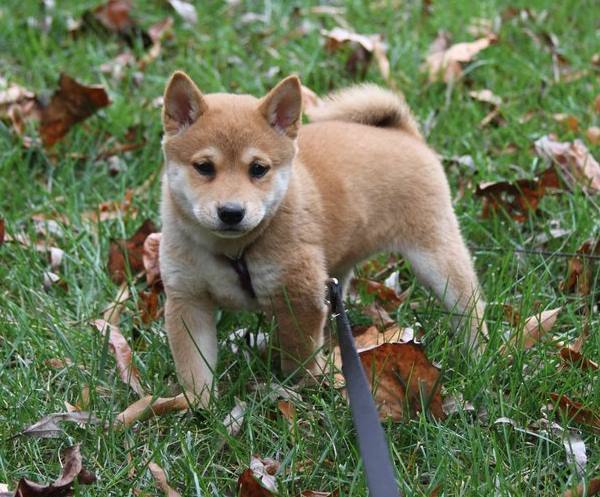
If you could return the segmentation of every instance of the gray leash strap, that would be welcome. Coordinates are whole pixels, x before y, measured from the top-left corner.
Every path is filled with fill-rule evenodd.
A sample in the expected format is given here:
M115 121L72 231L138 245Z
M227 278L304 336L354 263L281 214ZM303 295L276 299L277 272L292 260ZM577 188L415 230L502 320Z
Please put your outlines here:
M338 339L342 357L342 371L345 379L354 426L357 436L360 453L363 461L370 497L402 497L397 485L386 439L371 392L368 385L367 379L356 349L350 326L343 304L341 291L337 280L332 279L328 281L328 287L332 313L336 317Z

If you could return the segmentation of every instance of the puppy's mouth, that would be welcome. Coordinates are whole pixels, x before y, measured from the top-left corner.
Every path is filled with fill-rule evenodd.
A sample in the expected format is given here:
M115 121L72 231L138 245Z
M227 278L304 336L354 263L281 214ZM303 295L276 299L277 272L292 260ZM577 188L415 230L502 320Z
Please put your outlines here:
M227 238L229 239L242 237L252 230L245 229L238 227L225 227L211 230L214 235L221 238Z

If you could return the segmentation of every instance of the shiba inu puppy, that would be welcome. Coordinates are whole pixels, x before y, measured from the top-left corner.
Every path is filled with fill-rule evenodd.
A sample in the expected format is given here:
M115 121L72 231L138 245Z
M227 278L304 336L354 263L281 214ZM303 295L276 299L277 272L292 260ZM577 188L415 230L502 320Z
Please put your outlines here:
M311 114L312 123L301 127L302 95L299 79L291 75L260 99L247 95L203 94L186 74L176 71L165 88L163 113L165 167L162 188L162 240L160 250L160 267L167 297L165 317L169 341L181 384L202 404L209 402L217 356L217 340L214 314L215 308L262 310L277 318L282 370L287 374L299 368L314 372L320 367L326 311L326 278L337 277L346 287L355 264L380 251L397 251L410 262L417 278L441 299L447 308L464 315L471 329L467 342L473 346L484 327L482 320L484 307L469 252L465 247L451 203L449 186L437 155L426 145L402 96L372 85L355 86L331 96Z

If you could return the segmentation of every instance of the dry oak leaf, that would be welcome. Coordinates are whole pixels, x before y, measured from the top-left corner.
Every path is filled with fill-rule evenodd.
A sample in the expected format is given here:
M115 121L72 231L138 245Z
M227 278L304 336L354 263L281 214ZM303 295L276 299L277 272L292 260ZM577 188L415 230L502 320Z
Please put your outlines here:
M136 22L131 16L132 0L108 0L106 3L99 5L92 10L86 11L83 15L83 21L86 26L94 28L98 26L110 33L116 34L132 47L136 44L137 40L141 40L144 48L146 49L153 43L148 33L138 26Z
M125 427L131 426L135 421L147 419L154 416L161 416L168 413L189 410L190 404L183 393L173 397L159 398L149 395L140 399L132 404L123 411L117 415L116 420Z
M147 291L139 291L139 304L140 318L143 324L149 324L152 322L157 320L163 313L163 308L159 307L159 302L160 288L154 287Z
M365 278L353 278L352 283L357 289L362 290L371 295L375 296L387 311L394 311L406 300L406 294L398 294L396 290L382 283Z
M151 461L148 466L148 467L153 476L156 481L157 485L164 494L168 497L181 497L181 494L172 488L168 483L166 475L162 467L157 464Z
M63 466L61 476L53 483L49 485L42 485L23 478L19 482L15 493L15 497L70 497L74 495L73 484L76 478L80 484L88 485L94 483L96 479L95 475L84 468L80 451L80 444L64 449L63 456Z
M529 213L536 211L542 198L549 189L559 189L561 185L560 179L554 167L550 167L533 180L522 179L512 182L485 182L478 184L475 195L483 198L482 217L489 218L491 214L503 209L517 222L524 222L528 217Z
M597 363L584 357L581 351L585 342L589 336L589 330L587 325L585 325L582 332L574 342L567 346L559 344L559 354L564 365L573 365L578 367L583 370L598 370L599 368Z
M600 494L600 478L596 478L591 480L586 484L581 483L573 490L568 490L563 493L561 497L591 497Z
M61 436L64 432L57 423L64 422L74 422L82 425L91 424L96 425L102 422L95 416L88 412L64 412L50 414L45 416L32 425L26 428L15 436L27 436L35 438L56 438Z
M263 487L255 478L252 469L246 469L240 476L237 483L238 493L238 497L275 497L275 494Z
M360 65L364 74L372 56L374 56L383 79L390 83L390 65L386 54L387 48L380 34L359 34L340 27L337 27L329 31L324 29L321 33L326 39L325 47L330 52L334 52L343 45L352 43L355 47L348 60L346 66L351 74L357 74Z
M596 432L600 432L600 415L596 412L584 407L583 404L572 400L565 395L554 393L550 393L551 398L557 405L560 410L569 418L578 423L586 425L590 427Z
M140 381L139 370L132 364L132 351L123 335L118 327L102 319L94 320L94 325L99 332L104 336L108 331L108 344L115 357L118 372L121 379L124 383L128 385L140 396L144 396L145 393Z
M100 86L84 86L66 74L62 73L59 79L59 88L55 91L49 104L41 110L39 131L44 145L51 146L64 137L73 125L84 120L92 115L98 110L109 105L110 101L105 89Z
M578 182L586 193L596 193L600 192L600 165L591 154L581 140L576 140L572 142L558 142L555 135L546 135L534 142L536 153L541 157L558 165L565 176L565 179L572 185Z
M484 37L471 42L458 43L450 46L448 36L444 33L440 33L430 48L423 67L429 73L429 82L436 82L441 80L448 83L459 78L462 74L462 68L461 64L469 62L482 50L488 47L497 40L495 34L490 34Z
M157 232L157 228L150 219L145 220L132 237L126 240L116 240L111 243L109 248L108 269L110 275L113 282L120 284L125 281L127 273L126 269L128 263L132 274L136 274L144 269L143 253L145 239L151 234Z
M355 338L358 353L371 387L381 420L390 418L394 421L400 421L419 412L422 406L422 400L425 400L425 407L437 420L446 418L442 405L440 375L439 370L427 359L422 346L414 341L414 331L410 328L403 329L393 326L382 334L373 326ZM341 354L338 345L333 350L334 365L341 371ZM335 377L335 385L338 387L343 384L343 377L338 373Z
M592 272L592 268L594 264L593 260L586 257L586 255L596 256L600 256L600 240L595 241L591 239L583 243L577 250L577 254L582 254L570 258L568 262L567 275L565 280L561 282L560 289L565 292L574 292L580 295L589 295L591 292L593 277Z
M526 350L535 345L544 335L548 333L555 323L559 313L563 308L559 307L554 309L544 311L539 314L530 317L525 321L522 332L518 332L512 336L508 343L500 348L500 352L505 354L509 346L516 347Z

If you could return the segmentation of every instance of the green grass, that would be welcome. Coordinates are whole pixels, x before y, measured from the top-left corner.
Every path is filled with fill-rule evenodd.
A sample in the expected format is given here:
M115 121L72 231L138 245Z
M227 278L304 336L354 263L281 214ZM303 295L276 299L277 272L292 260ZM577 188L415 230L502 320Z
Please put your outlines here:
M140 423L125 431L65 426L66 435L58 439L9 438L47 413L65 410L63 402L77 402L85 385L91 388L90 410L107 421L137 398L116 376L112 357L104 362L103 339L89 326L118 290L108 277L106 263L110 239L130 236L144 218L158 219L161 123L158 110L152 106L171 70L186 69L204 91L231 91L261 94L286 74L297 72L307 86L320 93L352 83L343 54L326 54L318 29L335 27L332 17L308 13L308 6L297 2L244 2L236 8L217 1L198 2L199 24L188 28L162 1L138 2L134 14L144 27L174 14L173 38L164 42L160 57L147 67L140 85L129 68L119 83L100 73L99 66L122 52L125 46L113 37L84 33L72 39L66 32L67 16L78 17L95 2L58 2L49 32L29 27L27 19L43 17L37 0L7 1L0 5L0 76L39 92L53 89L62 70L83 82L105 84L113 104L71 131L57 147L58 160L53 164L38 150L26 150L5 124L0 124L0 217L6 219L7 233L33 232L31 218L34 213L59 214L70 220L57 244L67 253L59 273L69 288L42 289L42 276L48 265L44 255L12 243L0 246L0 481L14 485L19 477L48 482L59 474L59 448L81 441L86 464L101 478L95 486L79 488L79 495L134 495L135 488L156 495L146 464L153 459L165 468L173 485L187 496L235 495L235 481L255 453L282 461L279 487L283 496L296 496L301 490L341 490L340 495L366 496L365 482L353 437L349 410L339 393L325 387L303 390L296 425L289 426L266 391L252 392L248 384L273 380L269 362L250 350L250 362L224 349L219 362L220 398L208 411L171 415ZM558 223L571 234L548 243L548 250L571 251L600 232L599 202L578 191L545 197L538 212L521 225L501 215L481 220L481 201L473 195L477 182L530 177L544 167L533 153L533 140L552 131L565 141L581 136L553 120L552 113L575 114L583 131L600 121L592 106L598 91L598 68L590 64L597 44L599 7L593 0L539 1L526 2L539 17L523 21L516 18L502 23L498 43L481 53L456 85L429 84L419 69L427 49L439 29L448 31L456 42L472 40L465 27L475 18L497 16L510 2L462 0L458 2L433 2L433 14L424 17L419 2L345 2L344 17L356 32L385 34L393 79L404 92L420 121L433 123L428 140L442 156L472 155L476 171L449 164L447 170L454 191L465 182L465 193L455 204L466 239L475 249L476 264L489 305L489 325L494 339L480 364L464 359L457 344L448 338L448 317L423 289L416 287L410 301L419 305L414 313L405 305L398 312L399 323L425 328L428 355L442 365L445 390L450 394L462 393L479 410L487 411L487 423L462 413L439 423L422 416L406 423L385 425L405 495L427 495L439 484L443 495L555 496L581 479L567 462L560 438L528 435L492 421L506 415L524 427L538 420L551 392L564 393L599 411L599 374L574 368L560 370L552 346L544 343L525 353L517 352L512 363L496 352L511 328L503 318L502 303L511 303L526 317L541 309L565 306L553 331L561 340L572 341L584 329L583 306L597 305L589 320L591 335L583 350L587 357L599 361L598 270L594 272L592 297L566 295L558 288L566 273L566 258L514 253L517 247L535 247L532 238ZM176 378L161 322L139 323L135 290L120 326L133 347L144 384L155 395L168 395ZM106 164L70 159L69 151L95 155L110 134L121 138L130 126L137 126L147 146L124 157L126 170L110 177ZM102 222L92 230L80 215L105 200L121 200L127 189L138 186L151 177L151 186L133 199L138 217ZM525 31L554 33L560 41L560 49L574 71L586 70L588 74L573 82L555 82L550 51L536 45ZM468 97L468 90L489 88L504 99L505 126L478 127L488 108ZM221 421L238 398L249 403L244 425L239 437L228 440ZM599 437L584 427L582 434L588 448L587 478L600 473ZM260 325L255 316L223 315L218 328L223 337L238 327ZM49 358L69 358L74 365L57 371L44 365ZM242 23L243 12L266 14L268 22ZM374 63L365 78L383 84ZM404 285L414 284L409 270L403 271ZM529 111L537 112L524 124L518 119ZM307 33L295 37L294 31L305 24ZM514 144L516 152L503 154L501 149ZM566 428L569 420L551 411ZM587 144L598 159L600 148Z

